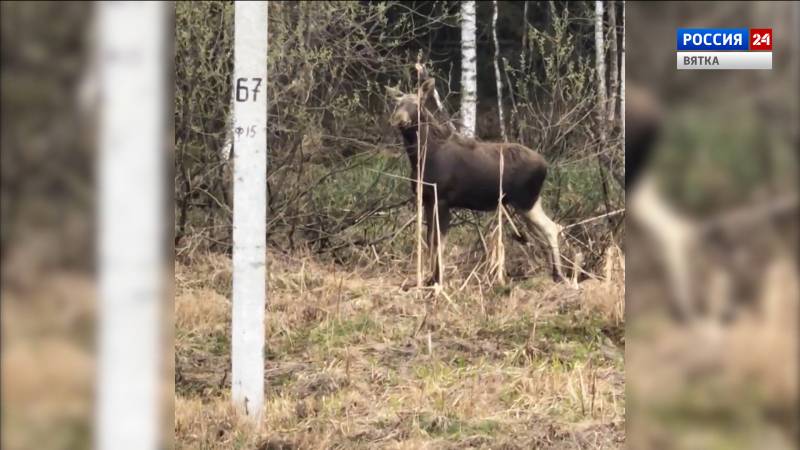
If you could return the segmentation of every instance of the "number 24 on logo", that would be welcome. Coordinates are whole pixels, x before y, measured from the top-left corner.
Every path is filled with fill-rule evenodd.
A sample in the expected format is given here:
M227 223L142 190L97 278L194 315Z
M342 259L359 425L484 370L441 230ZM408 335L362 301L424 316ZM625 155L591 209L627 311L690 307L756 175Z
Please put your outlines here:
M772 50L772 28L761 28L759 29L750 29L750 50Z

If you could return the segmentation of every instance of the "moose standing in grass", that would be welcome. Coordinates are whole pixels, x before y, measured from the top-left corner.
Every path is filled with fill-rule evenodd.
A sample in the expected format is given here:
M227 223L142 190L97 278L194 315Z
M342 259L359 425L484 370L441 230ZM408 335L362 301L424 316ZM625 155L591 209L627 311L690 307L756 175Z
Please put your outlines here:
M527 224L540 232L548 242L553 278L558 281L564 279L560 264L559 235L562 228L548 217L542 208L540 195L547 172L547 163L540 154L520 144L508 143L480 142L460 135L446 124L440 123L426 105L432 98L435 91L435 79L429 78L422 83L419 94L408 94L387 86L387 94L395 99L395 108L389 122L401 132L411 167L411 177L416 180L418 159L424 161L422 169L424 215L427 225L427 242L433 257L433 275L428 283L438 283L441 277L438 261L438 248L446 237L450 223L450 208L460 208L478 211L492 211L497 208L500 195L501 153L503 162L502 179L503 204L512 206L521 213ZM438 206L439 234L435 232L434 209ZM416 181L412 181L412 189L416 189ZM423 158L419 158L418 151L423 152Z

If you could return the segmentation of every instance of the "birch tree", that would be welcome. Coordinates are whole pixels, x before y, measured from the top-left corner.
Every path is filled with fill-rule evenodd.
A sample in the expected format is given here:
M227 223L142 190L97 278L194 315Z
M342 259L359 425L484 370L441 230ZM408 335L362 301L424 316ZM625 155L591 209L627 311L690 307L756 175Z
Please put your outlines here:
M232 322L232 399L235 406L255 420L260 416L264 397L264 313L266 298L266 198L267 143L266 130L267 110L267 1L252 2L236 1L235 5L234 64L234 128L235 150L233 154L234 182L233 239L233 299Z
M494 46L494 66L496 79L497 95L497 101L500 129L503 141L508 142L505 126L502 100L503 94L503 87L499 62L500 55L499 42L497 36L497 29L498 7L497 0L493 0L493 14L492 27Z
M477 80L476 26L475 1L463 1L461 5L461 43L462 51L461 74L461 116L463 127L462 131L464 135L471 137L475 136L476 120Z
M605 76L606 77L603 24L603 0L595 0L595 38L596 70L597 106L599 121L599 128L601 145L605 146L606 138L605 116L607 100Z
M609 70L610 92L608 104L608 120L611 124L615 118L616 108L616 101L620 82L619 81L618 51L617 40L616 11L616 0L612 0L608 2L609 29L611 30L609 45L610 46L609 57L610 66Z
M600 148L597 154L598 166L606 212L608 214L611 210L611 206L609 200L609 191L606 173L604 166L607 166L610 171L614 174L613 164L611 159L608 154L607 141L607 97L605 77L606 76L604 34L603 19L603 1L596 0L595 5L595 43L596 57L597 99L598 103L596 106L599 134Z

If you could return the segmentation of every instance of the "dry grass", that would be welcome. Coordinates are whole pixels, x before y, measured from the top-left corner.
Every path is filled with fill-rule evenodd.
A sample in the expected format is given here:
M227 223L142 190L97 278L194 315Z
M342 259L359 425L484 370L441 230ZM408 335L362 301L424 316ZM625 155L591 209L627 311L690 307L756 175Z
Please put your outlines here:
M626 372L630 416L628 443L639 448L757 448L784 449L795 448L800 431L798 412L800 389L798 365L798 312L800 308L800 293L795 263L777 260L771 264L764 279L755 310L747 312L731 323L722 323L712 319L700 320L686 326L648 316L630 322ZM715 295L726 296L726 290L717 288Z
M60 270L34 273L35 283L19 283L17 278L4 283L0 292L2 311L2 445L3 449L40 449L91 448L93 439L94 407L96 399L96 294L95 281L86 273ZM174 396L172 385L172 371L165 367L166 380L161 386L165 408L161 423L164 446L168 448L172 430L171 407ZM164 348L172 348L170 333L164 333ZM164 355L166 367L172 364L172 354L167 351ZM172 320L165 323L168 329L172 328Z
M36 448L80 448L90 445L90 431L94 373L94 356L91 349L94 319L94 290L88 277L71 274L51 275L38 282L12 289L4 288L2 294L2 416L3 425L2 447L9 449Z
M402 274L346 271L311 260L270 255L267 325L266 398L264 421L254 427L238 421L228 405L230 353L229 283L229 260L212 254L176 268L176 447L185 448L572 448L621 447L624 441L624 325L617 314L623 281L585 283L580 291L538 277L480 293L457 290L463 280L454 280L443 289L447 295L420 296L402 290Z

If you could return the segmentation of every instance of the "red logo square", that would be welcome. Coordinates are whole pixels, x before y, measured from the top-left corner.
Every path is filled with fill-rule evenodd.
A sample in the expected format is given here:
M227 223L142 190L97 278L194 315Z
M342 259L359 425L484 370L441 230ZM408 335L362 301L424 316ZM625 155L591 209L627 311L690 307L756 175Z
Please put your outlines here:
M772 35L772 28L750 28L749 50L766 50L771 51L773 42Z

